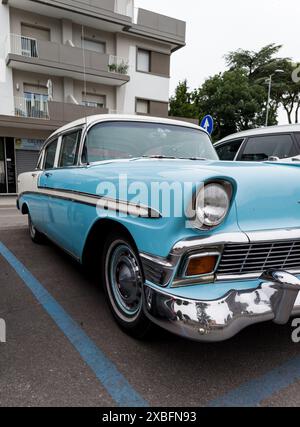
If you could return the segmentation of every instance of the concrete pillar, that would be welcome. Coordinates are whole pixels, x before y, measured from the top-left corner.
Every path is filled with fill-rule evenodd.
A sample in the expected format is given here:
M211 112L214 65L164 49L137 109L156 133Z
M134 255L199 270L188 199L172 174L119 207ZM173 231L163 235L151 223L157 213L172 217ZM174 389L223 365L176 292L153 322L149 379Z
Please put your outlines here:
M67 103L74 103L74 83L73 79L68 77L64 77L64 102Z

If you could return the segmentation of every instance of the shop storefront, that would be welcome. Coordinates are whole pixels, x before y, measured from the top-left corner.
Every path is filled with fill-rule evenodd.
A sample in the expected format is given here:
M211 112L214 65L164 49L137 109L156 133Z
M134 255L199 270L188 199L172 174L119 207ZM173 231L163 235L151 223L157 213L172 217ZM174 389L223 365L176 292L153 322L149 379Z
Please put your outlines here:
M37 163L39 151L43 144L44 140L35 139L0 137L0 194L13 194L17 193L17 176L22 173L30 171L35 169Z

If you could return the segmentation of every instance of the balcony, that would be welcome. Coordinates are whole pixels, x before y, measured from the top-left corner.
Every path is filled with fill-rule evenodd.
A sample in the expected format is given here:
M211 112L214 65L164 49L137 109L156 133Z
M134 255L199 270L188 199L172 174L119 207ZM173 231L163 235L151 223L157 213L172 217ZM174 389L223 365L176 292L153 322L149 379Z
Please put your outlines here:
M21 119L38 119L47 120L52 123L57 123L61 125L80 118L83 117L96 114L108 114L108 109L104 108L81 105L52 101L48 101L47 97L42 95L36 95L32 94L32 96L20 97L14 97L14 111L12 115Z
M101 26L105 23L107 31L120 31L122 27L132 24L133 4L134 0L47 0L2 0L2 4L7 4L12 7L25 10L47 16L62 19L69 19L78 24L83 24L97 28L99 21Z
M127 58L120 58L106 54L102 54L95 52L52 42L39 40L15 34L11 34L7 44L7 52L6 61L8 66L12 68L26 71L64 77L67 71L67 76L79 80L85 80L91 82L113 86L120 86L126 83L130 80L128 73L129 64Z
M48 100L43 96L36 96L32 95L31 97L15 97L14 100L15 111L14 112L16 117L23 117L41 119L50 119L49 112Z

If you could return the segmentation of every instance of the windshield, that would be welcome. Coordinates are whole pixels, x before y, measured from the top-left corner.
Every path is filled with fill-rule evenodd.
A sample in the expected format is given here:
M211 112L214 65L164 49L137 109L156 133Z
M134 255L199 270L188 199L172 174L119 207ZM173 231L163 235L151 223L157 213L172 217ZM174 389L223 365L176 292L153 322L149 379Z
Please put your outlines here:
M204 159L217 160L218 157L207 134L200 130L195 129L182 126L161 124L157 123L121 122L108 122L97 124L91 128L87 136L83 152L82 159L82 163L89 163L106 160L119 159L125 159L143 157L159 157L191 159Z

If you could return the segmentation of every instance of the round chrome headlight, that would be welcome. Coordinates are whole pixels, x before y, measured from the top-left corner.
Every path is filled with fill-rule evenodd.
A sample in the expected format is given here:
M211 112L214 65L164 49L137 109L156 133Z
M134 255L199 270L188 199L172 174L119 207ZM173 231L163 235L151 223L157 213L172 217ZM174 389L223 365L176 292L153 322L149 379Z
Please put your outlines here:
M210 228L219 225L224 219L228 212L230 205L231 193L231 189L229 192L227 186L231 188L230 184L223 185L223 183L209 183L203 187L198 194L197 198L196 207L196 214L198 220L202 226Z

